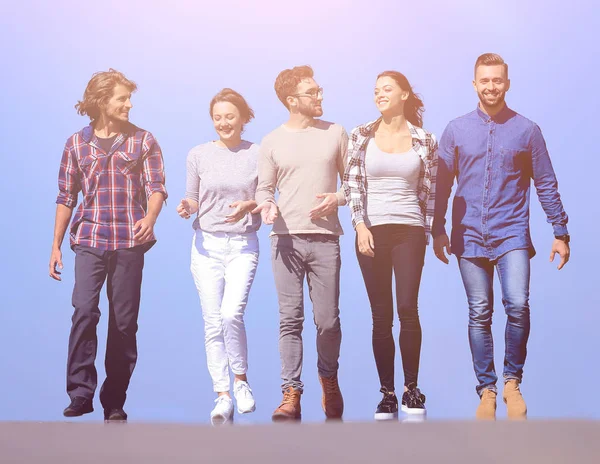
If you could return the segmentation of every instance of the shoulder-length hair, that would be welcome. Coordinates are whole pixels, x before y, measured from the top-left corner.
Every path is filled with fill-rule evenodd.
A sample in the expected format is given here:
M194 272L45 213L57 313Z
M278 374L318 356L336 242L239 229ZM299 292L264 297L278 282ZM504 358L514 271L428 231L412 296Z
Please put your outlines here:
M96 120L100 117L101 112L100 108L112 97L115 86L120 84L126 87L132 93L137 90L137 85L132 81L128 79L120 72L110 68L109 71L98 72L94 74L88 83L83 96L83 100L77 102L75 106L78 114L88 116L92 122Z

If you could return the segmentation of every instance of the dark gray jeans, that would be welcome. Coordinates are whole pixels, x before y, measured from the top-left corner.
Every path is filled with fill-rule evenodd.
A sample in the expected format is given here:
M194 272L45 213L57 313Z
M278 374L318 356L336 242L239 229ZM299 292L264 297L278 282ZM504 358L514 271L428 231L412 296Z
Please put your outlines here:
M105 363L106 377L100 392L100 401L105 409L122 408L125 402L127 389L137 360L137 348L136 337L145 249L141 246L113 251L104 251L76 244L75 249L75 283L72 301L74 309L69 343L67 367L67 391L71 399L79 396L92 399L97 385L97 373L94 363L97 350L96 327L100 317L99 300L101 290L106 280L109 305L108 312L108 334Z
M320 376L329 377L337 374L341 339L339 312L340 272L341 263L339 237L335 235L317 234L300 234L296 235L275 235L271 237L272 255L272 266L279 303L280 319L280 330L279 347L282 365L282 390L291 386L302 391L303 387L301 380L303 353L302 335L304 316L303 291L304 277L306 276L317 332L318 371Z

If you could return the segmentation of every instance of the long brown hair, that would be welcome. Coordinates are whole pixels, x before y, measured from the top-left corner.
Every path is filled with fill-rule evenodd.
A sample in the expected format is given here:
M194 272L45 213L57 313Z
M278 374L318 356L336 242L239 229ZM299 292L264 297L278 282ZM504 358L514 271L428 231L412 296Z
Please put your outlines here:
M415 94L407 78L402 73L395 71L384 71L377 76L377 79L384 77L389 77L395 80L398 85L404 90L410 92L404 106L404 114L406 119L412 124L418 127L422 127L423 123L423 119L422 115L424 111L424 105L420 95Z

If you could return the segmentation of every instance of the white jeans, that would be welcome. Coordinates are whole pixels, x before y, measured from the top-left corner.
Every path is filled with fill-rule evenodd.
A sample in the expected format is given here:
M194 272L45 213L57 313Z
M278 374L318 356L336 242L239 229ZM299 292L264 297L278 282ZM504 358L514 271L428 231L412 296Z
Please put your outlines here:
M259 245L256 233L244 234L220 233L209 233L198 229L194 235L191 253L191 271L199 294L205 326L205 345L208 369L212 379L215 392L227 392L230 387L230 377L229 368L235 374L245 374L247 370L247 340L243 317L250 289L254 279L259 257Z

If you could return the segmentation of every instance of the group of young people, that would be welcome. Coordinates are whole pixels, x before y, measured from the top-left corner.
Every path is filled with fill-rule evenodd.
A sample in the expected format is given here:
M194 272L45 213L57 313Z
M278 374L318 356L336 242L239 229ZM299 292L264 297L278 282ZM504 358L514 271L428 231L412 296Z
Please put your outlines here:
M322 406L327 419L342 419L344 403L338 380L341 333L339 302L340 282L339 206L349 205L356 236L356 253L371 307L373 350L383 396L374 413L377 420L397 419L399 407L408 414L425 414L425 396L418 387L421 338L418 298L426 247L432 236L435 255L446 264L450 253L456 256L469 307L469 338L480 401L475 416L480 419L495 419L497 391L491 328L493 305L493 274L498 271L506 317L503 399L510 418L525 419L528 410L520 390L530 326L529 290L530 260L535 254L529 231L529 203L531 178L554 234L550 259L560 254L559 270L570 260L568 221L558 192L556 179L540 127L506 106L505 96L510 87L507 65L499 55L487 53L476 58L473 85L480 100L475 110L450 122L439 140L423 128L423 103L403 74L392 70L381 73L375 80L374 99L380 118L352 129L349 137L341 125L321 120L323 92L308 65L284 70L275 79L275 93L289 112L289 119L263 138L260 146L241 138L245 127L255 115L241 94L227 87L214 96L208 107L218 138L192 148L187 157L187 192L176 208L182 219L194 217L190 269L199 294L204 321L207 363L217 397L210 417L213 425L232 422L235 409L230 384L239 414L255 411L255 402L247 377L248 361L244 314L259 259L258 230L262 223L271 225L271 262L279 306L282 400L272 415L273 421L292 421L301 419L304 303L303 286L307 281L317 332L318 373L322 389ZM100 292L106 280L109 305L106 377L99 394L106 421L124 421L126 392L137 359L136 332L145 252L156 242L153 229L167 195L161 149L151 133L129 123L130 99L137 85L113 69L93 75L76 110L90 117L91 124L67 139L60 167L54 240L49 267L50 277L60 281L61 245L81 191L82 199L70 226L70 244L75 253L74 309L67 362L67 391L71 400L63 415L73 417L92 412L97 380L95 365ZM400 324L399 343L405 382L399 402L394 382L393 285ZM455 179L451 241L445 231L446 208Z

